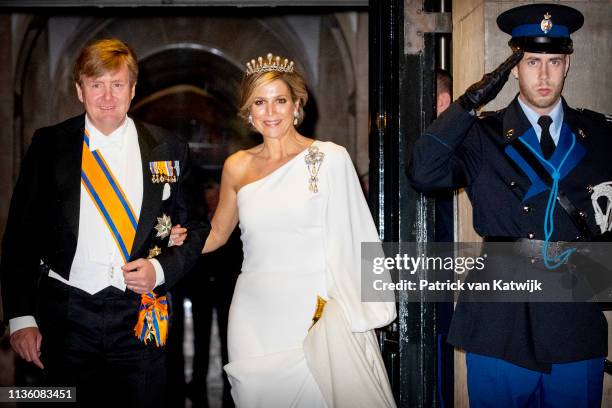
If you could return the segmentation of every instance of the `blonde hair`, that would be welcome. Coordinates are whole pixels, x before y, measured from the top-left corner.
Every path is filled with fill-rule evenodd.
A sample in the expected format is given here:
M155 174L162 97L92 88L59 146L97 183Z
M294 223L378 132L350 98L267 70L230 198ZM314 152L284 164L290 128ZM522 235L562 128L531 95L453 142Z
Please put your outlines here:
M254 100L254 90L260 86L268 84L276 80L282 80L287 86L290 92L292 101L298 104L298 110L299 116L297 125L301 124L304 118L304 107L308 100L308 94L304 78L299 73L294 70L293 72L287 72L271 71L255 73L244 77L241 86L239 106L239 115L247 124L251 106Z
M138 75L138 69L137 60L134 52L123 42L114 38L109 39L101 39L90 43L84 48L81 51L75 62L73 70L73 78L76 83L81 84L82 77L98 77L103 75L108 72L114 72L120 69L123 65L127 66L129 73L129 79L132 86L136 83Z

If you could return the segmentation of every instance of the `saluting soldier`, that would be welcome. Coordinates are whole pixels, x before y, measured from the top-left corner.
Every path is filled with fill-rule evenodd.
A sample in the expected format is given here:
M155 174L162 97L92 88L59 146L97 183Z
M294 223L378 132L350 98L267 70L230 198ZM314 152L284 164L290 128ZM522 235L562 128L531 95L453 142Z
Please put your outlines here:
M510 9L497 18L498 26L512 37L509 43L513 54L494 71L473 85L421 135L415 146L409 174L415 188L427 191L465 187L473 206L474 229L487 241L512 241L518 263L528 259L530 254L540 254L548 243L581 240L601 240L603 232L609 234L610 222L592 200L593 195L612 183L612 127L609 119L600 113L570 108L561 95L573 50L570 34L583 26L584 16L573 8L556 4L533 4ZM604 358L607 354L607 323L597 303L495 303L459 302L451 324L448 342L467 351L468 392L471 405L508 407L539 406L570 407L599 407L601 403ZM477 116L474 112L496 97L511 73L518 80L520 92L505 109ZM565 268L568 254L558 251L538 258L549 268Z

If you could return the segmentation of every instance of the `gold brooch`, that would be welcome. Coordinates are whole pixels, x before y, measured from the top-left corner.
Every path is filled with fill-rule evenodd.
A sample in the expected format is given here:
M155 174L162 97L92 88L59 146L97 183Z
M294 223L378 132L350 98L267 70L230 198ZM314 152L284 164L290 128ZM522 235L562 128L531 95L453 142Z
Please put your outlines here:
M159 246L155 246L149 250L149 253L147 259L149 259L153 258L157 256L162 253L161 248L157 247Z
M309 329L310 330L317 322L321 317L326 303L327 303L325 299L324 299L318 295L317 296L317 304L316 309L314 315L312 319L312 323Z

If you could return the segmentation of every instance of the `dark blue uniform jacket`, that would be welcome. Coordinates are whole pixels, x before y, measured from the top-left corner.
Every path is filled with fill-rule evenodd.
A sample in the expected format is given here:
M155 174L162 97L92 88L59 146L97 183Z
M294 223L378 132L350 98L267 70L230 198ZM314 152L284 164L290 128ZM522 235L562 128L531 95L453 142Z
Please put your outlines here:
M415 145L408 174L414 187L422 191L465 188L473 206L473 223L476 231L480 236L537 239L544 240L543 222L550 190L513 147L512 142L519 137L541 154L538 139L516 98L507 108L476 117L467 112L456 102L426 129ZM459 302L455 311L448 340L467 351L500 358L530 369L549 372L551 363L560 363L607 356L607 323L596 303L497 303ZM563 100L564 119L559 142L550 161L558 167L568 151L569 155L560 168L560 188L583 215L592 236L600 234L591 200L591 187L612 180L612 124L605 116L592 111L571 109ZM570 216L557 205L554 214L554 231L551 241L572 241L585 238Z

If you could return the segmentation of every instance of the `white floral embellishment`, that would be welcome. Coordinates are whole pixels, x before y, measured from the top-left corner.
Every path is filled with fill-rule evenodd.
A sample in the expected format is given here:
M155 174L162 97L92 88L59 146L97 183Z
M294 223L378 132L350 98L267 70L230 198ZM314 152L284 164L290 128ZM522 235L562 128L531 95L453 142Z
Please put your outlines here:
M322 152L320 152L318 146L311 145L308 149L308 153L305 157L305 161L310 175L309 180L309 190L314 193L318 193L318 184L317 186L318 178L318 173L324 157L326 155Z

